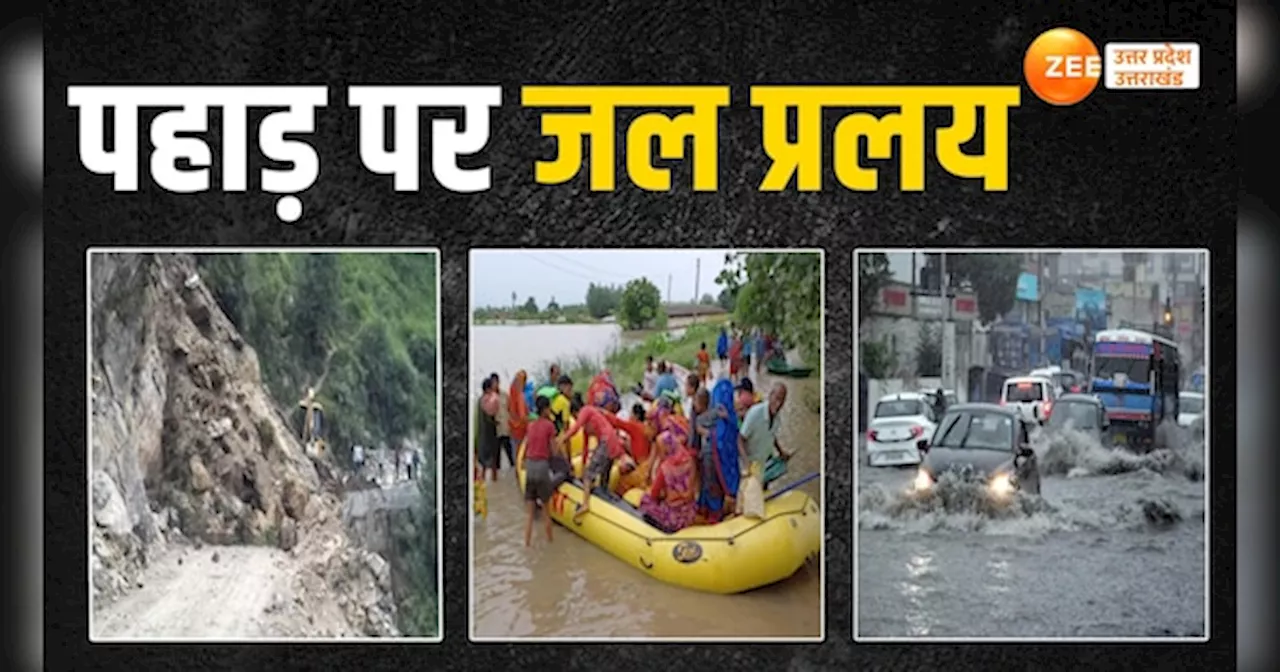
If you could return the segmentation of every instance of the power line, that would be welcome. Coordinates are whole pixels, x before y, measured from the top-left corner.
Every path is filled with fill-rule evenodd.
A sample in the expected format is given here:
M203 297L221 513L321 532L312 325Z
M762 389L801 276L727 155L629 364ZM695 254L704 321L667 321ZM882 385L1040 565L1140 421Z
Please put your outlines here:
M615 272L601 269L592 265L573 260L566 255L549 251L547 254L551 255L569 264L580 266L593 272L601 274L607 277L614 275Z
M553 269L594 283L596 279L583 274L579 272L561 267L537 255L531 255L529 258L533 259L546 266Z

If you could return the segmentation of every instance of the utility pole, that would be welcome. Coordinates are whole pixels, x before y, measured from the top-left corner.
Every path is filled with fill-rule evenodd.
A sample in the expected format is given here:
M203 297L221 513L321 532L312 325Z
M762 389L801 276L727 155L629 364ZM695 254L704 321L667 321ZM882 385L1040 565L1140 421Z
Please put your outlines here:
M700 258L695 258L695 286L693 316L693 322L697 322L699 308L700 304L701 296L699 292L700 288Z
M920 289L918 279L917 253L913 251L911 253L911 274L910 279L911 315L913 322L913 326L918 317L918 293Z
M941 326L939 334L940 344L940 377L943 390L950 389L950 374L949 367L954 364L954 357L948 357L948 325L950 314L949 285L946 267L946 252L939 254L939 277L941 305L940 320ZM954 348L954 340L952 339L951 344Z
M1040 357L1044 365L1049 364L1045 355L1046 343L1045 329L1046 329L1044 303L1045 290L1044 286L1044 257L1043 252L1037 252L1036 256L1037 292L1037 305L1039 336L1039 349Z
M667 305L671 303L672 285L672 278L673 276L669 273L668 280Z

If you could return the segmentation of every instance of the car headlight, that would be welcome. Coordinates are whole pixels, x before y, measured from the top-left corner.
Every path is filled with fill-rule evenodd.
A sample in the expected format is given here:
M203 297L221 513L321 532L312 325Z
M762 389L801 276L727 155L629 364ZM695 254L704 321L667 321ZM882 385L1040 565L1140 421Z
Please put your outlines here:
M1012 477L1008 474L1003 473L995 475L990 482L989 487L992 493L998 496L1006 496L1014 491L1014 483Z
M934 481L932 477L925 470L919 470L914 481L914 489L918 491L925 491L931 489Z

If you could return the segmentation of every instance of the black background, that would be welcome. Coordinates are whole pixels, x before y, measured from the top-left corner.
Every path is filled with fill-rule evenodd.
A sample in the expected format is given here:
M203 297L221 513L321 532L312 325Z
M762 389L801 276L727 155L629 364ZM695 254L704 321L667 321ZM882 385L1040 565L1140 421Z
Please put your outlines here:
M1236 190L1234 3L1095 2L1091 3L991 2L710 2L382 3L320 0L236 5L232 2L48 3L45 16L46 77L46 402L48 417L84 418L85 248L92 245L428 245L442 248L442 330L444 380L445 642L441 645L94 646L87 643L84 424L52 422L46 430L46 643L49 666L244 669L421 666L450 669L499 666L638 669L667 661L789 670L858 665L902 669L949 666L1224 668L1235 661L1234 499L1235 445L1235 361L1219 356L1211 373L1216 421L1212 431L1212 641L1207 645L873 645L852 643L852 252L858 246L1211 246L1212 346L1230 353L1233 339ZM467 252L475 246L594 247L824 247L826 251L827 642L820 645L475 645L467 640L467 323ZM748 106L747 86L764 83L1019 83L1023 50L1042 31L1060 24L1079 29L1101 44L1113 40L1188 40L1202 44L1202 89L1188 92L1097 92L1076 107L1052 108L1026 90L1010 121L1010 190L994 194L930 167L924 194L896 193L894 171L883 171L880 193L851 193L836 187L828 168L823 194L765 194L755 191L767 165L760 149L759 113ZM302 198L305 217L291 226L275 219L273 196L170 195L143 181L141 194L113 194L109 177L92 175L78 163L76 114L65 105L68 83L302 83L331 85L313 142L321 157L321 178ZM692 194L688 171L676 163L671 194L639 192L620 177L617 193L589 194L583 173L571 184L548 187L533 183L533 160L551 157L553 143L539 137L536 113L519 109L519 85L536 83L696 83L733 85L733 105L721 114L720 191ZM483 194L449 195L427 178L419 194L396 194L389 178L370 174L358 164L354 111L345 105L346 84L500 83L505 91L487 149L473 162L493 165L494 189Z

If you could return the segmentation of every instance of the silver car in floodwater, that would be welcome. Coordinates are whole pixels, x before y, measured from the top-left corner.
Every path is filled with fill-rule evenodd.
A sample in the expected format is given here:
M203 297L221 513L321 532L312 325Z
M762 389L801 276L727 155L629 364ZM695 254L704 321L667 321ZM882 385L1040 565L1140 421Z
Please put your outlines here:
M1016 408L983 403L964 403L948 408L930 439L921 439L918 446L924 457L912 487L918 492L931 491L939 476L947 471L985 480L991 496L1005 499L1017 491L1040 494L1040 478L1037 460L1031 445L1029 423Z
M1066 394L1055 401L1050 417L1044 426L1044 430L1051 435L1069 429L1085 434L1101 445L1110 445L1106 440L1109 424L1105 408L1100 399L1089 394Z

